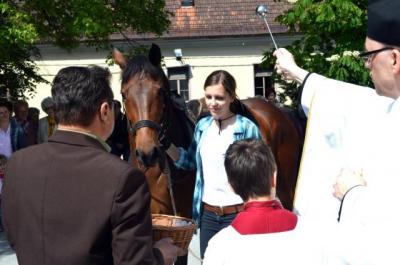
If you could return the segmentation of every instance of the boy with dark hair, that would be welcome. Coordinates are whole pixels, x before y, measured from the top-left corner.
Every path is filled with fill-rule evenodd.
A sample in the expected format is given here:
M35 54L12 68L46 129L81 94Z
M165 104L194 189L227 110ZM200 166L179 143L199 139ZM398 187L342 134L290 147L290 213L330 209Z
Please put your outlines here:
M226 151L224 163L230 185L235 193L239 195L244 201L244 210L238 214L229 227L222 230L210 240L206 251L203 265L242 264L262 264L261 260L267 261L272 264L294 264L309 254L309 252L302 254L298 246L301 238L295 230L297 223L297 216L291 212L283 208L279 200L275 198L277 167L274 157L270 149L261 139L246 139L233 142ZM281 254L289 249L293 250L294 256L286 256Z
M226 152L225 163L225 167L229 182L235 193L239 195L245 203L243 211L238 214L231 224L234 229L242 235L249 234L259 234L289 231L295 228L297 221L297 216L291 212L284 209L279 201L275 197L276 186L277 166L273 155L270 149L262 140L254 139L247 139L232 143Z

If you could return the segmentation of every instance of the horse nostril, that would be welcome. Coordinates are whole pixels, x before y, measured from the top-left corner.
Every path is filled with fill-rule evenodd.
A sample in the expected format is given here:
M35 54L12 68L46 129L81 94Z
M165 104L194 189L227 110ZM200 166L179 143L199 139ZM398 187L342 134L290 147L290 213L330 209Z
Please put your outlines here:
M157 148L153 148L150 153L149 156L149 162L153 165L157 162L158 156L158 150Z
M145 165L144 154L142 151L137 149L135 152L137 160L142 164Z
M158 153L157 148L153 148L149 153L145 153L141 150L137 149L135 152L137 159L141 164L147 167L154 166L157 162L158 157Z

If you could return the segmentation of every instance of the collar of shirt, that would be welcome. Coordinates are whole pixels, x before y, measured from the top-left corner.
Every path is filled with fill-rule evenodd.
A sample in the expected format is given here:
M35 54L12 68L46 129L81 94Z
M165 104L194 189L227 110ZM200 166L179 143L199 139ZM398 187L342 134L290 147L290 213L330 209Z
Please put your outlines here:
M10 135L11 129L11 123L9 123L7 129L6 130L0 129L4 134L6 134Z
M245 123L244 118L246 117L244 117L239 114L235 114L236 118L234 130L234 134L241 134L245 132L245 127L246 127L248 123ZM197 126L200 131L203 131L210 127L214 121L214 118L211 116L207 116L199 121Z
M269 208L270 209L281 209L283 208L281 204L278 200L270 200L268 201L253 201L245 203L244 208L245 210L249 210L259 208L264 208L264 210Z
M392 113L399 113L400 111L400 97L396 99L389 107L389 112Z
M254 201L246 203L243 211L238 214L231 224L232 227L238 232L243 235L254 234L264 234L269 233L284 232L292 230L296 227L297 221L297 216L288 210L283 209L279 201L275 200L269 201Z
M88 136L92 138L98 140L96 141L100 142L107 152L111 152L111 147L104 141L101 138L94 134L87 132L75 130L71 130L63 128L64 129L59 129L57 130L64 131L68 131L83 134Z

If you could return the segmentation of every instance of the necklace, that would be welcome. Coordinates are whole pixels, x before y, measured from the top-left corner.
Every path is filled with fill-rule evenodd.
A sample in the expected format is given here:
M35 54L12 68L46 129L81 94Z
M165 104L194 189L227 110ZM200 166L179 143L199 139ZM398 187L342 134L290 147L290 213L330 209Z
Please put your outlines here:
M221 119L215 120L218 122L219 126L219 135L221 134L222 122L236 115L234 114L231 115L223 119Z

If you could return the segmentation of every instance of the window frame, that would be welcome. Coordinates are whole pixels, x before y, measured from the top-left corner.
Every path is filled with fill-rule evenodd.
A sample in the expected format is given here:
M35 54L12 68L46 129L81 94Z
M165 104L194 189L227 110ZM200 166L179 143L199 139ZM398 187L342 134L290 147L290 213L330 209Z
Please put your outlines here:
M188 65L183 66L167 67L168 75L168 80L170 84L170 88L171 86L171 82L176 82L176 93L177 93L182 96L185 100L186 101L190 100L190 92L189 77L190 69ZM188 88L182 88L182 82L186 82L186 87Z
M274 91L274 84L272 78L272 70L260 68L260 64L254 64L253 66L254 80L254 95L257 96L261 96L267 98L270 91ZM258 78L262 78L262 85L261 87L256 85L256 79ZM262 88L262 94L257 93L257 89L258 90Z

